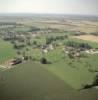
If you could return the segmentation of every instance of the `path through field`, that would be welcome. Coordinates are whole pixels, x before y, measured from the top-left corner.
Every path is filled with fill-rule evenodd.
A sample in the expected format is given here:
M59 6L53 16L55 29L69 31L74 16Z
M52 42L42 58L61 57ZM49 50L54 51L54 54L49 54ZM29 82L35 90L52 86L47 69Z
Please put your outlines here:
M0 69L3 71L7 70L13 67L10 66L0 65Z

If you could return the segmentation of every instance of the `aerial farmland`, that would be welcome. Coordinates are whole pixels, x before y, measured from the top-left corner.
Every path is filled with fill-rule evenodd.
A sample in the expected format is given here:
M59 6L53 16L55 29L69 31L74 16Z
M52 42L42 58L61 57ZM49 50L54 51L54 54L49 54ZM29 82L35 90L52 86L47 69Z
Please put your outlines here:
M98 18L94 17L86 16L89 18L84 18L83 16L79 16L59 15L46 15L32 14L28 16L24 14L20 15L8 15L4 16L4 15L0 16L0 100L74 100L98 100L98 94L97 96L98 88Z

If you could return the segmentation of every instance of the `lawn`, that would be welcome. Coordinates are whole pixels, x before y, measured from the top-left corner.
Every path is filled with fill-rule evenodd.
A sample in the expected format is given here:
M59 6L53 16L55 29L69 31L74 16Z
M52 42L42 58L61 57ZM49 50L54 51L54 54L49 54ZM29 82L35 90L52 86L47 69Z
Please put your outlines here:
M80 91L75 90L72 88L65 82L50 71L46 70L41 64L32 62L26 62L28 63L21 64L14 68L1 73L0 74L0 100L98 100L98 96L97 94L98 90L92 89L88 90Z
M6 61L14 57L16 54L15 50L13 48L12 44L8 42L6 42L0 39L0 64L2 64Z

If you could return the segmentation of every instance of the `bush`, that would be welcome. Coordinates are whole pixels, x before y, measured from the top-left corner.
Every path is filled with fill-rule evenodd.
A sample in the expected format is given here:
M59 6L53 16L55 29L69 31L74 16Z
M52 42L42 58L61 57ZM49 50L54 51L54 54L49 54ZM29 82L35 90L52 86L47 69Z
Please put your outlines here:
M48 64L48 62L46 58L41 58L40 62L43 64Z
M24 60L26 61L30 59L29 58L28 56L24 56Z
M93 84L94 86L98 86L98 75L97 75L94 80Z
M67 46L75 48L86 49L92 49L92 46L87 43L81 43L73 41L68 41L66 44Z
M83 86L83 89L89 89L93 87L93 85L91 85L87 84Z

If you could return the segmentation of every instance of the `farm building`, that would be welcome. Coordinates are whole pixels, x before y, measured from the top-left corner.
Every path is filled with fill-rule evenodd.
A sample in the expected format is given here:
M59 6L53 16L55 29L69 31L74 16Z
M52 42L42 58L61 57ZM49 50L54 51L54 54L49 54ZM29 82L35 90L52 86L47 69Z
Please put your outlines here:
M43 53L48 53L50 51L48 50L53 50L54 48L52 44L48 45L43 45L41 49Z

